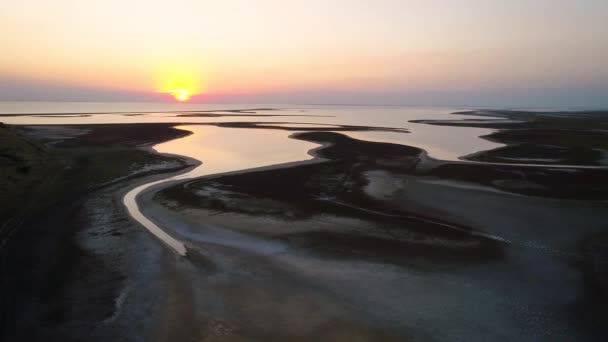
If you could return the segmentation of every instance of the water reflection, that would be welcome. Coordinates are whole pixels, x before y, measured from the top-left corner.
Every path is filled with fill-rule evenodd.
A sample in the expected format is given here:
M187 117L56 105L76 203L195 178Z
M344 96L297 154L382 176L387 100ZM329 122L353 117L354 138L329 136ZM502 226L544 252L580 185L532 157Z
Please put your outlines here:
M307 152L317 145L312 143L288 138L289 132L271 130L229 129L201 125L197 126L180 126L176 128L191 131L192 135L160 144L153 147L158 152L187 156L203 163L186 173L142 185L129 191L123 198L123 202L132 218L138 222L173 250L180 255L186 255L186 248L183 242L169 234L143 214L136 198L145 191L153 188L157 190L174 181L243 170L312 159Z
M309 128L322 127L326 125L343 125L405 128L411 130L409 134L390 132L347 132L348 135L361 139L379 142L388 142L424 148L433 158L458 161L460 157L484 150L497 148L504 145L479 138L481 136L490 134L494 130L485 128L461 127L454 128L407 122L411 120L421 120L426 119L445 120L455 118L451 113L459 109L453 108L434 108L359 106L301 106L297 108L277 108L272 111L272 115L285 115L280 117L239 116L209 117L178 117L176 112L163 112L162 109L169 109L168 105L150 104L141 105L131 104L114 104L105 106L99 105L78 106L81 112L107 110L139 111L152 108L150 112L140 115L129 115L95 114L84 117L71 116L62 118L46 116L20 116L0 117L0 121L10 124L102 124L156 122L191 124L200 123L245 122L275 123L280 122L282 126L306 129L304 125ZM260 107L253 105L191 105L170 107L177 110L215 110L219 112L231 109L242 109ZM25 109L12 108L14 113L29 112L46 108L33 106ZM67 104L64 109L59 105L47 108L46 112L55 109L73 113L74 109ZM7 113L12 107L0 107L0 112ZM285 140L280 144L291 144ZM265 136L265 133L260 133L259 137ZM231 128L224 131L226 135ZM307 117L301 114L312 115Z
M270 130L227 128L221 128L213 126L203 126L191 125L176 127L194 133L187 137L166 142L153 147L157 152L183 155L203 162L203 164L190 172L178 177L183 178L198 177L213 174L229 172L276 164L285 163L310 159L307 152L316 146L316 144L300 140L287 138L293 132Z

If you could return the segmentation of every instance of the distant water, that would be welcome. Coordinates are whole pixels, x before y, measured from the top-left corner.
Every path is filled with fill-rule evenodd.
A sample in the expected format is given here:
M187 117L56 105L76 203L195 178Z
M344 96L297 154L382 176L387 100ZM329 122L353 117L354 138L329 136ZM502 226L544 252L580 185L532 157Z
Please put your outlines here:
M270 105L250 104L212 104L190 103L165 103L143 102L47 102L25 101L0 101L0 114L17 114L40 113L103 113L112 112L154 112L177 111L214 110L257 108L264 108Z
M461 157L478 151L496 148L502 145L485 140L479 137L491 133L492 129L463 127L449 127L412 123L408 120L429 119L455 119L453 113L464 108L448 108L389 106L304 105L242 104L201 104L179 103L102 103L80 102L0 102L0 122L11 124L77 124L170 122L187 124L221 122L258 122L287 124L292 127L305 123L309 124L371 126L409 129L411 133L372 131L344 133L353 137L365 140L395 143L414 146L424 149L433 157L446 160L457 160ZM271 107L274 111L259 111L258 114L274 116L177 117L182 111L221 111L239 109L259 109ZM40 116L36 114L85 114L84 116L69 115L59 116L50 115ZM22 116L1 116L11 114L35 114Z

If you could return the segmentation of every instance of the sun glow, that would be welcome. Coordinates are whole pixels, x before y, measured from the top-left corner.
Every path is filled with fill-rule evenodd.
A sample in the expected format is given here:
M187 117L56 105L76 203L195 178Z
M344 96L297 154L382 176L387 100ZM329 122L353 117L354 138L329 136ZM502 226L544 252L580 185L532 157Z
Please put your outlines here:
M180 89L176 90L170 91L171 95L178 101L183 102L185 102L189 100L192 94L188 91L183 89Z
M185 60L176 59L176 60L167 61L163 63L159 63L156 75L157 91L163 93L171 95L176 101L183 102L189 101L194 96L204 92L205 76L206 74L202 68L193 62L189 62Z

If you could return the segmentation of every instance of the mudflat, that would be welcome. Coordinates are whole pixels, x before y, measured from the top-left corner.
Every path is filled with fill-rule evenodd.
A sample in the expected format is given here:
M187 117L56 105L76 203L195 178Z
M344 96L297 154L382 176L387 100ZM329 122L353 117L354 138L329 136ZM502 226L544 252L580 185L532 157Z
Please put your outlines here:
M214 146L203 146L211 154L199 166L189 158L155 153L150 147L191 134L176 123L2 127L2 137L13 149L3 151L2 167L11 180L2 184L7 194L3 214L2 283L3 336L8 340L200 340L205 341L278 340L475 340L603 340L606 334L608 190L604 122L597 112L581 117L551 112L530 117L513 111L483 112L483 121L456 114L453 122L427 120L422 125L462 126L495 125L493 132L481 138L501 143L499 147L462 156L461 160L438 160L420 147L354 138L351 132L377 131L408 135L409 129L283 121L271 122L246 121L205 123L199 131L250 130L262 134L290 133L285 139L311 144L312 159L240 170L188 179L172 177L209 163L232 162ZM141 213L186 247L185 257L173 252L130 217L123 205L123 196L134 187L163 179L172 180L144 191L136 198ZM239 117L267 109L222 112ZM578 120L593 120L594 125L581 124ZM6 209L11 204L20 211Z

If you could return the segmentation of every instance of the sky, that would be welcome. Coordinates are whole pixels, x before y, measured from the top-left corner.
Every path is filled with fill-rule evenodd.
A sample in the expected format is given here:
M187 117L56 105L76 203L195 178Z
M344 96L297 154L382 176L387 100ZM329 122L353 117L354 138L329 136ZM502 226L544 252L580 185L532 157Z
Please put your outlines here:
M5 0L0 3L0 100L83 101L171 101L175 91L186 91L196 102L453 105L523 107L608 107L608 1L602 0L442 0L230 0L216 1L194 0L151 1L137 0Z

